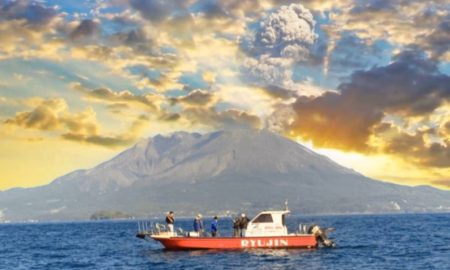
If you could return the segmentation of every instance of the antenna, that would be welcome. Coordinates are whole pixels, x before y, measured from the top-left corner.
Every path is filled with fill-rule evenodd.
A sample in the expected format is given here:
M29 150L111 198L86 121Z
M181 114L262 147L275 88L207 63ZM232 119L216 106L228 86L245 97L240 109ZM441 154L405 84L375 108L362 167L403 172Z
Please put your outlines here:
M288 199L286 199L285 202L285 211L289 211L288 206Z

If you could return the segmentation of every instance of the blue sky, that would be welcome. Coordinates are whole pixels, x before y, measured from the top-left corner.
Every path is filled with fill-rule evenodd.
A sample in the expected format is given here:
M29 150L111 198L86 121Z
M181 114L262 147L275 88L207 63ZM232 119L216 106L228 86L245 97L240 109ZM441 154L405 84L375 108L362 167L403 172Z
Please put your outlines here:
M450 5L444 1L363 0L301 1L237 1L194 0L178 1L145 0L63 1L13 1L1 0L0 7L0 159L7 160L0 165L0 189L45 184L58 176L75 169L92 167L148 136L182 130L200 132L233 128L269 129L304 144L344 165L380 180L411 185L429 184L441 188L450 188L450 168ZM71 153L57 165L43 170L46 161L32 158L39 155L56 156Z

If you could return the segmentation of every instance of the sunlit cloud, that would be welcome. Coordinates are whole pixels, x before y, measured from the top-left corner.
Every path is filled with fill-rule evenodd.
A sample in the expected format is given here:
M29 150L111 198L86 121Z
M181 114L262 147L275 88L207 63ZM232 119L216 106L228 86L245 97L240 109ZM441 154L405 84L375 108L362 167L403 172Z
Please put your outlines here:
M39 98L35 98L24 102L30 105L37 105L30 111L18 112L14 118L7 119L3 124L17 126L30 129L37 129L45 131L66 130L73 132L87 134L96 134L98 131L98 126L95 117L95 113L91 107L82 112L78 113L69 113L68 106L64 99L54 99L44 100Z
M130 92L125 90L119 92L108 89L107 88L89 89L83 86L79 83L72 83L71 88L76 91L81 93L85 97L89 100L111 104L114 108L122 107L126 107L130 108L138 106L149 112L155 112L159 111L159 107L162 102L164 98L161 95L153 94L135 95Z
M203 90L197 89L184 96L181 96L176 98L172 98L171 101L174 103L180 103L186 106L211 106L216 101L216 97L211 93Z
M338 0L329 1L251 0L212 1L208 0L168 1L118 0L52 5L45 1L0 1L0 137L22 151L22 157L30 160L31 155L26 149L52 152L51 143L66 147L75 153L77 145L104 158L132 144L140 139L157 133L180 130L193 131L240 128L266 128L302 142L362 172L387 181L412 184L426 183L449 189L450 97L450 30L449 23L450 7L446 1L372 1ZM398 173L384 173L394 167L393 163L400 168ZM77 164L60 166L78 170ZM374 166L360 165L374 160Z
M59 134L62 139L111 147L129 145L141 136L143 128L148 124L149 120L144 114L135 119L129 128L122 133L111 135L101 133L101 127L97 120L95 111L90 107L83 111L76 113L71 112L65 100L60 98L52 99L48 99L32 98L23 102L32 108L30 111L18 112L14 118L5 119L3 128L19 127L25 129L32 129ZM27 138L27 140L33 140L36 138Z

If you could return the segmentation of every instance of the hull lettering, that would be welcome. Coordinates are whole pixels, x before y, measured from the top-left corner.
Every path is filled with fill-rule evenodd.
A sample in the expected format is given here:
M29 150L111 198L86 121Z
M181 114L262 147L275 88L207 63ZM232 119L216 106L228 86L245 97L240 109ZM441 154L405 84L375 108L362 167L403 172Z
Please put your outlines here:
M246 240L248 239L242 239L241 242L241 247L243 248L256 247L280 247L280 246L284 247L288 247L289 243L287 239L252 239Z

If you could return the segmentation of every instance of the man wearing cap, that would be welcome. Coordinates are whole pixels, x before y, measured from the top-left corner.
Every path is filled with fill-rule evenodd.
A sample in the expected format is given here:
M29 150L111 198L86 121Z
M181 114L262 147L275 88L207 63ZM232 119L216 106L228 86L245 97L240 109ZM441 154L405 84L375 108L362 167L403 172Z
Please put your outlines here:
M193 225L194 229L194 231L198 233L200 237L203 231L203 225L202 216L203 215L199 214L195 217Z

